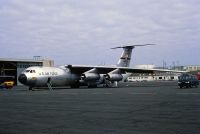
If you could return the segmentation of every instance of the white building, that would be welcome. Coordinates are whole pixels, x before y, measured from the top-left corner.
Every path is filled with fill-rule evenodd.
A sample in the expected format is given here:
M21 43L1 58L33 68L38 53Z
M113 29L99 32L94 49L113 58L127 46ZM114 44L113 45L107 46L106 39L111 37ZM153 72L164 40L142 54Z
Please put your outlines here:
M186 66L185 65L184 70L189 71L199 71L200 70L200 66L196 65L188 65L190 66Z
M138 65L134 66L134 68L139 69L151 69L155 68L155 65L151 64L144 64L142 65Z
M167 81L178 80L178 76L180 75L166 75L168 74L164 75L159 75L153 74L155 75L143 75L133 76L133 75L127 78L127 81L135 82L139 81L137 82L146 81Z
M165 72L167 73L163 73L149 74L133 74L127 78L127 81L161 81L166 80L168 81L171 80L169 81L174 80L178 80L178 76L181 74L172 73L168 72L169 73ZM155 65L149 64L145 65L137 65L133 68L142 69L151 69L155 68Z

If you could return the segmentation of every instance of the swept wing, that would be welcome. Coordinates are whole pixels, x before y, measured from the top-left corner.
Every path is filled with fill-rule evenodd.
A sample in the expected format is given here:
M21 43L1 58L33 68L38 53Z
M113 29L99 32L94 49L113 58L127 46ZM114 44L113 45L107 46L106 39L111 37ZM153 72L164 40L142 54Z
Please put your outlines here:
M180 73L184 73L187 71L168 70L170 69L140 69L136 68L124 67L108 66L101 66L79 65L66 65L65 67L69 69L70 69L71 72L77 74L81 74L95 68L96 70L97 68L98 73L101 74L106 74L114 70L119 69L121 74L128 73L147 73L164 72Z

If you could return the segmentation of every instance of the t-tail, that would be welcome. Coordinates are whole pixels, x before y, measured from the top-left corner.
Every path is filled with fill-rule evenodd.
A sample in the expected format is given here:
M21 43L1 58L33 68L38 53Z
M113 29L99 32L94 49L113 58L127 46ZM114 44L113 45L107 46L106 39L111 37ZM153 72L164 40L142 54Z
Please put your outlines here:
M129 67L130 65L131 58L132 52L132 50L136 47L143 46L152 45L156 45L154 44L145 44L143 45L133 45L123 46L112 48L110 49L114 49L123 48L123 51L119 60L117 64L118 67Z

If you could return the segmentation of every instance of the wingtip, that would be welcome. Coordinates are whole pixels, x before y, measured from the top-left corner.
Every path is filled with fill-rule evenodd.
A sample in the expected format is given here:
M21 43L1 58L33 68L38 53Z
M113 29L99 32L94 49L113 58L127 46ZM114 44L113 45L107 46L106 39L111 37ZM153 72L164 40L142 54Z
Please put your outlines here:
M113 48L109 48L111 49L115 49L122 48L124 47L115 47Z

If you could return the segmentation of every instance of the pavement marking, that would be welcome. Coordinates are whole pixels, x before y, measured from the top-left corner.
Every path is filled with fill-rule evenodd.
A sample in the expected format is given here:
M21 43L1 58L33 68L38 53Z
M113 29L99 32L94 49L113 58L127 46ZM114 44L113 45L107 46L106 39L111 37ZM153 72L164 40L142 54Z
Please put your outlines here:
M93 92L95 93L90 93L96 95L97 94L101 94L97 92Z
M112 93L104 93L104 95L112 95Z
M178 95L200 95L200 93L175 93Z
M157 93L130 93L128 94L135 95L155 95Z

